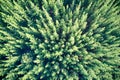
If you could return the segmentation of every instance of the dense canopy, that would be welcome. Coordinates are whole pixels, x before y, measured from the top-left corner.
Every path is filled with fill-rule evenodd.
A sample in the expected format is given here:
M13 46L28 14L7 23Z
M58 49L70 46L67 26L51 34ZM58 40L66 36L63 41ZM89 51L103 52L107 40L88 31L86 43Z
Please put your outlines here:
M120 78L120 11L119 0L115 2L115 0L0 0L0 76L2 80L119 80Z

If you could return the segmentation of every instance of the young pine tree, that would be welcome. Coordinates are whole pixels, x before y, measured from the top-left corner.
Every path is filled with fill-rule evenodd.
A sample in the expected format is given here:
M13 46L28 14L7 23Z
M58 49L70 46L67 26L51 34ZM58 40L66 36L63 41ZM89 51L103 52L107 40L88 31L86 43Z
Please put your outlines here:
M120 78L120 6L114 0L0 0L0 78L3 80L119 80Z

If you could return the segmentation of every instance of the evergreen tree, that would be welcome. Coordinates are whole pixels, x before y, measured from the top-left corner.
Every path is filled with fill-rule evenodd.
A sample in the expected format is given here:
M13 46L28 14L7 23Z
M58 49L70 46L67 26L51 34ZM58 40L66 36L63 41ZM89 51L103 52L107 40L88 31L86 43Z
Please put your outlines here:
M120 78L120 13L120 7L115 0L0 0L0 78L3 80L119 80Z

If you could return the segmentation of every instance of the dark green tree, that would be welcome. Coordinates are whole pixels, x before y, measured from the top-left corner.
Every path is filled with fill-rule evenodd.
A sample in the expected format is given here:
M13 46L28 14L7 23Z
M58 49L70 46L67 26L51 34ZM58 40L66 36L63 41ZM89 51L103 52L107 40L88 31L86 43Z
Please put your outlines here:
M118 5L119 1L115 3L115 0L0 0L0 78L3 80L119 80L120 78L120 13L120 6Z

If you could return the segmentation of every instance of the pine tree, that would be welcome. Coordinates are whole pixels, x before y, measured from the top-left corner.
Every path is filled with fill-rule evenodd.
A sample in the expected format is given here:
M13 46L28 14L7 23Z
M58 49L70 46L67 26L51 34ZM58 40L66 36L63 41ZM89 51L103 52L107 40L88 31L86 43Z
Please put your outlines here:
M0 76L2 80L119 80L120 78L120 13L120 6L114 0L0 0Z

